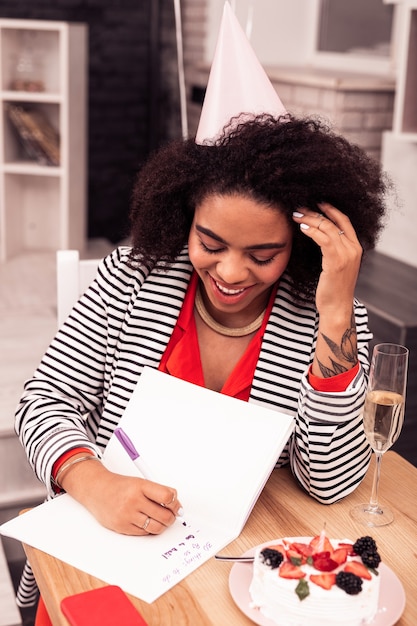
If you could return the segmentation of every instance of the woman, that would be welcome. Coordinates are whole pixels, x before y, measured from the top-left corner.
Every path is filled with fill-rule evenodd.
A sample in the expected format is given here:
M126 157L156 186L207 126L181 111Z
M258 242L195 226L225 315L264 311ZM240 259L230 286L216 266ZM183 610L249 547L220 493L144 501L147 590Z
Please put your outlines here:
M99 458L119 420L145 365L234 397L293 414L297 425L277 465L290 463L294 476L311 496L324 503L333 503L354 490L366 473L370 456L360 419L367 379L369 333L365 308L353 298L363 250L372 249L382 225L386 187L379 165L317 120L263 115L250 120L235 120L212 145L198 145L192 140L174 142L153 155L139 174L132 195L131 222L132 248L119 248L101 262L97 277L54 339L32 379L27 382L17 413L16 428L33 468L51 494L64 489L90 510L100 523L118 532L139 535L161 533L182 511L175 487L110 473L100 462L87 462Z

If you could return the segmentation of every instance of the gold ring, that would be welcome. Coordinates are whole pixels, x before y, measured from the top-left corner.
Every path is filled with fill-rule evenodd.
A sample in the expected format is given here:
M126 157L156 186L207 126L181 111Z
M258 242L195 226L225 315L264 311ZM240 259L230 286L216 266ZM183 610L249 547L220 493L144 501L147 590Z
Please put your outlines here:
M342 231L341 229L338 233L338 235L343 235L344 233L343 229Z
M147 517L144 523L140 528L146 531L148 527L151 520L151 518L149 517Z

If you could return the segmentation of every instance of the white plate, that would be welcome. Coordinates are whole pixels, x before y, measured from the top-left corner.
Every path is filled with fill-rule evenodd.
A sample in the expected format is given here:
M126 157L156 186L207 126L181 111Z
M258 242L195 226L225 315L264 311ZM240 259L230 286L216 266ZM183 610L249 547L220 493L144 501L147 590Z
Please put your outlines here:
M405 607L405 592L401 582L392 570L382 562L378 568L381 578L378 611L372 622L369 622L369 626L392 626L400 619ZM229 580L229 589L235 603L244 614L256 624L260 626L276 626L271 620L262 615L259 610L250 607L251 597L250 599L249 588L252 577L252 563L235 563L230 571ZM252 556L257 548L255 547L246 552L243 556ZM270 541L265 545L271 545L275 541Z

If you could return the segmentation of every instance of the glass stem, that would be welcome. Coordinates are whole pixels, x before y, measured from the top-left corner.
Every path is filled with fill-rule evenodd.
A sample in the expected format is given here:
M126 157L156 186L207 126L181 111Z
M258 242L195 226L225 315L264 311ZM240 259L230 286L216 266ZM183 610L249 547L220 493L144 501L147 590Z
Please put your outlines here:
M374 450L375 458L375 467L373 480L372 489L370 500L370 507L376 510L378 507L378 490L380 477L380 473L382 457L383 453Z

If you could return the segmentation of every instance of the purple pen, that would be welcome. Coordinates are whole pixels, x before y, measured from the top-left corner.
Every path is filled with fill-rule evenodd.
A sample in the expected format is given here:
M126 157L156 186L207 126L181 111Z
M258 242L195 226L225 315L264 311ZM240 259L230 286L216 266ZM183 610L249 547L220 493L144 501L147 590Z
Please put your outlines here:
M127 453L133 462L140 471L144 478L149 480L156 481L151 472L143 460L129 437L122 428L119 427L115 429L114 433L124 449Z
M133 462L140 471L144 478L158 482L154 477L153 479L151 473L138 452L133 443L129 437L122 428L119 427L115 429L114 433L124 449L127 453ZM178 511L177 518L185 527L187 524L182 518L183 511L182 508Z

